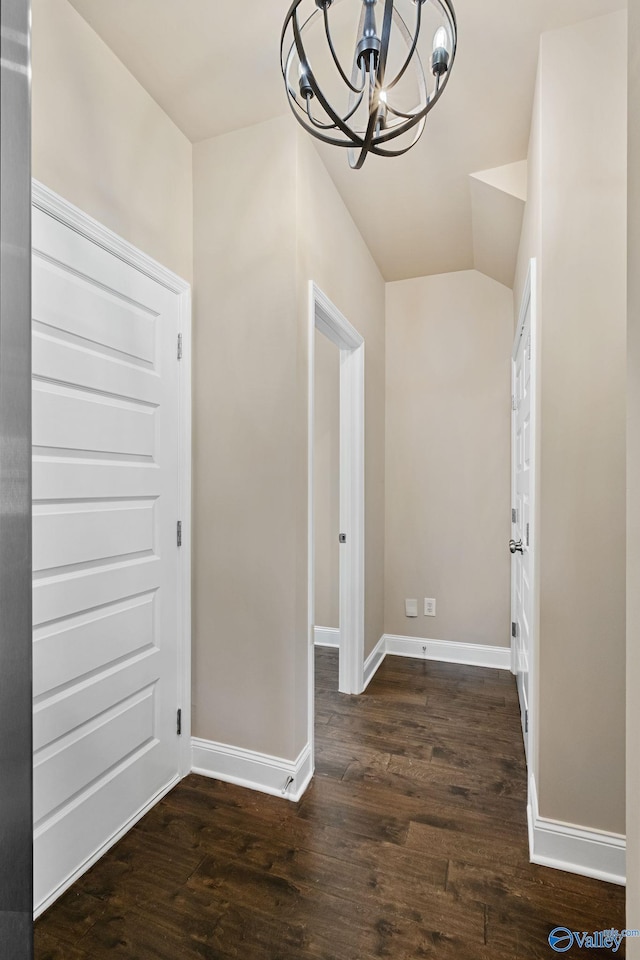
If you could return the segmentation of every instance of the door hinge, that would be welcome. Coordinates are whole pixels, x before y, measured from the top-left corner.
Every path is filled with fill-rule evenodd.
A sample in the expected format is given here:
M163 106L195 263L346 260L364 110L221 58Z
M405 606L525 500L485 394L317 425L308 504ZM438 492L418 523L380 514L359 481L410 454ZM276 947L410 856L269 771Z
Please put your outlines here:
M513 508L515 509L512 509L512 524L516 524L517 522L517 509Z
M177 521L177 546L180 547L182 546L182 521Z
M511 634L513 638L517 638L517 623L512 621L511 626Z
M181 709L177 709L177 735L180 736L182 735L182 725L181 721L182 717L182 713Z
M515 395L512 395L512 411L514 411L514 413L517 409L517 405Z
M178 333L177 350L177 360L181 360L183 356L183 337L182 333Z
M530 525L528 522L526 525L526 544L528 548L530 545Z
M526 710L525 713L525 734L528 734L529 730L529 719L528 710Z

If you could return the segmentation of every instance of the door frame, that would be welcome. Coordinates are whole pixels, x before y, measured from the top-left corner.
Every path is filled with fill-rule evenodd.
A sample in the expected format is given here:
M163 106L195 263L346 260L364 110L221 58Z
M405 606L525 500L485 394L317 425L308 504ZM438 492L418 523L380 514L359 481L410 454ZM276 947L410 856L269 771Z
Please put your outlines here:
M192 326L190 284L38 181L32 179L32 205L99 246L177 295L179 299L179 332L182 336L182 357L179 368L178 503L179 518L182 522L182 545L178 558L178 581L176 585L178 606L178 651L177 706L181 711L181 738L179 749L178 780L191 772L191 509L191 472L192 367L191 360Z
M519 313L512 354L511 371L512 389L511 438L511 509L515 501L515 412L513 399L515 395L515 363L528 314L531 340L531 363L530 380L531 411L530 542L529 546L531 587L530 633L531 647L529 653L529 683L527 761L530 773L536 774L537 764L539 629L539 552L537 548L539 532L539 513L538 506L539 472L538 426L539 418L539 349L537 260L533 257L529 262ZM516 652L516 639L511 637L511 668L513 675L517 675ZM511 577L511 601L512 617L515 593L512 566Z
M365 422L364 369L365 340L312 280L309 287L308 332L308 415L308 612L309 660L309 742L313 744L314 718L314 666L315 586L314 481L315 329L319 330L340 349L340 531L346 535L346 543L340 544L340 637L339 692L355 695L362 693L364 686L364 617L365 561L364 426Z

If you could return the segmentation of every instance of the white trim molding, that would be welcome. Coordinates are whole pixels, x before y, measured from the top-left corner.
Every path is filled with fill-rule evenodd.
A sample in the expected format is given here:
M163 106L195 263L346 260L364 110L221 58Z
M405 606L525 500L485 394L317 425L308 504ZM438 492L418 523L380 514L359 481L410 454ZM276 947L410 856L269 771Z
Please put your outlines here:
M192 738L192 773L219 780L296 802L300 800L312 778L313 770L311 745L307 744L295 761L288 760L207 740Z
M390 655L484 667L506 670L511 670L511 652L509 647L491 646L477 644L416 638L393 635L385 635L386 643L386 653Z
M340 632L339 628L332 628L317 626L314 629L314 642L315 646L335 648L340 648Z
M40 182L32 179L32 205L69 227L78 233L173 292L179 294L190 292L190 286L188 282L153 259L147 254L62 197Z
M364 689L366 689L387 656L397 656L415 659L454 663L463 665L487 667L493 669L510 670L511 660L511 647L503 647L427 639L384 634L364 663Z
M365 340L316 284L311 281L309 287L308 338L308 611L310 644L314 642L313 622L315 617L314 574L314 403L315 381L315 329L336 345L340 353L340 529L345 538L340 547L339 579L340 583L339 621L341 644L339 666L339 691L348 694L360 694L363 688L364 639L365 604L364 597L365 510L364 477L365 387ZM309 740L313 744L313 667L309 663Z
M388 638L384 634L378 642L375 647L366 660L364 666L364 689L366 689L377 671L382 664L387 654L386 642Z
M540 816L535 778L531 774L529 782L528 820L530 859L533 863L619 885L626 885L626 840L624 836L556 821Z

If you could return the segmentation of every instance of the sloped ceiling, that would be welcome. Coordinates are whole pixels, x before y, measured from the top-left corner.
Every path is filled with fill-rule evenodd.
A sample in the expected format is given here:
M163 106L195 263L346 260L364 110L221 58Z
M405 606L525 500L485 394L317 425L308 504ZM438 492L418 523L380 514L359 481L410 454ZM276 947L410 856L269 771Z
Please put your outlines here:
M627 7L625 0L455 0L460 32L459 55L446 95L431 115L421 144L404 157L392 160L371 157L361 172L350 171L343 151L321 145L318 150L387 281L474 267L480 236L474 237L472 210L478 208L477 225L487 215L490 184L477 180L469 190L470 174L522 161L526 157L540 32ZM288 110L279 69L279 35L290 0L246 0L227 3L197 0L69 0L189 138L195 142L280 115ZM494 197L492 201L505 205L510 201Z
M527 191L527 162L523 161L497 168L472 174L470 178L474 264L475 269L509 287L513 287Z

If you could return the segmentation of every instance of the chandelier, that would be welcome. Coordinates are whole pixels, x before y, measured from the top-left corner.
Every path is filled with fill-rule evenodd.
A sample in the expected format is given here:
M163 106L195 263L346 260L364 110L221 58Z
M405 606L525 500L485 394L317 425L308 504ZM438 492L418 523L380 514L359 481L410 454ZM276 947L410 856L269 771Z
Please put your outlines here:
M444 91L455 57L457 42L457 25L452 0L294 0L287 14L281 37L281 66L291 110L302 126L316 138L326 143L347 148L350 166L359 170L369 154L390 157L403 155L418 142L424 130L427 116ZM425 36L428 44L429 80L423 66ZM354 15L360 2L359 24ZM354 48L352 38L356 22L357 30ZM381 18L375 9L381 7Z

